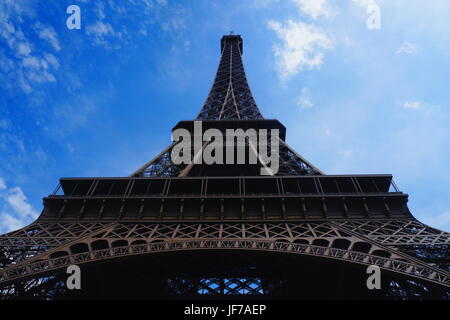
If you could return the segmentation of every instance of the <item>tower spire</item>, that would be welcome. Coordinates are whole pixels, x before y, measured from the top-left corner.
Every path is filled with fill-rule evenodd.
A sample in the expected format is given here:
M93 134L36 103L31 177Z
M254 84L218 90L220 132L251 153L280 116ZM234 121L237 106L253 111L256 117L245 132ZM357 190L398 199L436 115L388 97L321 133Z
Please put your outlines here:
M243 45L243 41L240 35L236 35L232 34L223 36L221 40L221 58L214 82L207 98L196 120L251 120L264 119L255 102L248 84L242 60Z

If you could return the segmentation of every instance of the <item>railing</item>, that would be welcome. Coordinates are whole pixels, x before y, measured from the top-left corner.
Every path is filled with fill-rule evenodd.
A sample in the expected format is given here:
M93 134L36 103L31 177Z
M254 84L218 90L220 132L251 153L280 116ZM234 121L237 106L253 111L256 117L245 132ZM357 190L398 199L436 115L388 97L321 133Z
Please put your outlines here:
M163 197L194 195L198 196L231 195L242 197L253 195L279 195L283 196L296 195L349 195L401 193L390 175L353 175L351 176L309 176L287 177L197 177L171 178L68 178L62 179L50 197L64 196L69 197L119 197L123 198L132 197Z

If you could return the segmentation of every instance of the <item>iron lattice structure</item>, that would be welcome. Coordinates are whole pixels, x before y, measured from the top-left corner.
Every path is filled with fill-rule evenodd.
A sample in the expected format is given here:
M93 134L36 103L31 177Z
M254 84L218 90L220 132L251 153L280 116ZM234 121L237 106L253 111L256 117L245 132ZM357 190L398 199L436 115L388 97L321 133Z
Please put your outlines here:
M448 299L450 286L449 255L450 234L425 225L414 218L407 206L408 195L401 192L394 183L391 175L325 175L284 143L285 129L278 121L264 119L255 102L247 82L242 60L243 46L241 36L229 35L221 39L221 59L212 88L197 118L210 128L280 128L280 169L276 176L258 176L259 165L174 165L169 157L175 142L130 176L122 178L66 178L61 180L55 192L44 198L44 208L38 220L22 229L0 236L0 291L2 299L137 298L242 298L256 296L263 298L425 298ZM65 284L67 266L78 264L82 271L82 290L67 290ZM376 265L382 269L382 290L369 291L366 287L366 270L367 265ZM192 128L192 121L182 121L176 127Z

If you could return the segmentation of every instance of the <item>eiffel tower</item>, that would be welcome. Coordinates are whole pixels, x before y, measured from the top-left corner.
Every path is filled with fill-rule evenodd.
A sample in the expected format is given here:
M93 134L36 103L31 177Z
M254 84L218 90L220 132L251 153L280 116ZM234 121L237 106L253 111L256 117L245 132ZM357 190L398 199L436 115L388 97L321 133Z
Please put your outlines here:
M285 141L285 127L277 120L264 119L255 102L247 82L242 60L243 44L241 36L232 34L221 38L221 59L213 85L195 121L202 121L203 129L214 128L222 132L230 128L279 130L279 169L275 175L260 175L264 163L230 165L193 163L176 165L171 159L172 150L180 142L174 142L129 177L89 178L61 178L55 192L44 198L44 208L38 219L29 226L0 236L0 291L2 299L152 298L189 299L303 298L448 299L450 290L449 255L450 234L425 225L413 217L407 206L408 195L399 190L390 175L326 175L296 152ZM81 273L81 290L69 290L66 285L69 265L79 265ZM372 265L380 268L381 289L369 290L366 283L369 276L366 269ZM194 121L181 121L174 127L193 132ZM206 143L190 156L195 157L207 147ZM251 147L248 138L245 142L247 152Z

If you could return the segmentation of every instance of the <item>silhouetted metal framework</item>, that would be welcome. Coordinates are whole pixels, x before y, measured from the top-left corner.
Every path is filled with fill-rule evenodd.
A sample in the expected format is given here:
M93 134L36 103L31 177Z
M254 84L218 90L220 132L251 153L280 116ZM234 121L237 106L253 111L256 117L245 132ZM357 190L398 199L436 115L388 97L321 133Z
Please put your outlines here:
M247 81L242 59L243 45L241 37L237 35L231 35L222 37L221 44L221 58L214 82L204 105L195 120L208 121L222 121L228 128L233 122L235 127L242 128L247 127L246 121L260 122L263 129L265 121L253 97ZM209 175L205 170L193 170L185 165L174 165L171 161L171 152L176 143L172 143L158 155L134 173L133 176L151 177L162 176L188 176ZM280 146L279 154L280 160L280 168L277 175L320 175L322 172L287 145L282 137L279 142ZM223 170L216 170L215 174L224 175ZM253 127L259 126L254 123Z
M400 191L394 183L391 175L325 175L284 143L285 129L278 121L264 119L255 103L247 82L241 58L243 48L241 36L229 35L221 39L221 59L215 80L208 97L196 120L201 120L207 128L276 128L280 129L280 170L276 176L259 176L259 166L235 165L228 166L174 165L170 160L171 145L129 177L115 178L63 178L53 193L44 198L44 208L37 221L26 227L0 236L0 291L2 299L143 298L271 298L309 298L448 299L450 284L450 234L425 225L414 218L407 207L408 195ZM74 263L82 267L82 291L66 290L66 268ZM366 286L366 267L374 264L382 269L382 290L369 291ZM193 121L182 121L176 127L192 129Z

